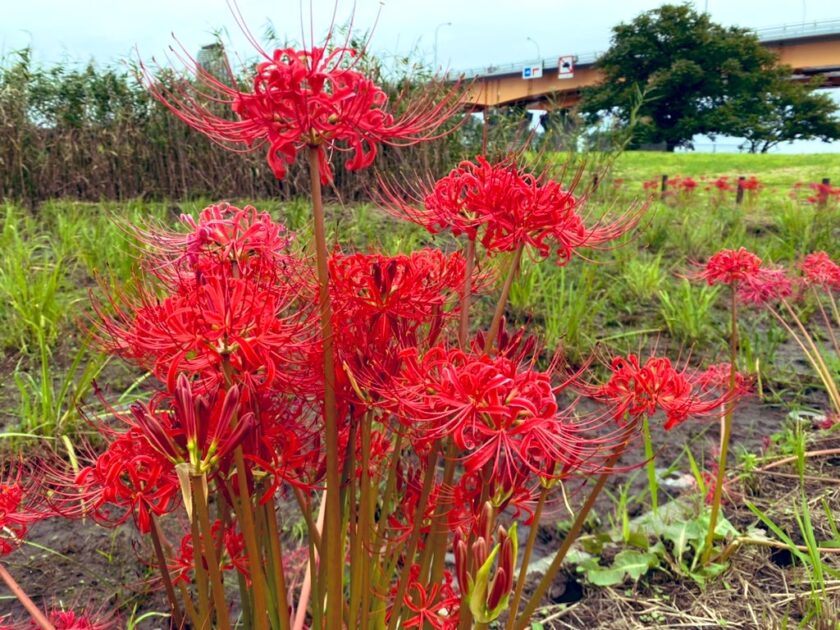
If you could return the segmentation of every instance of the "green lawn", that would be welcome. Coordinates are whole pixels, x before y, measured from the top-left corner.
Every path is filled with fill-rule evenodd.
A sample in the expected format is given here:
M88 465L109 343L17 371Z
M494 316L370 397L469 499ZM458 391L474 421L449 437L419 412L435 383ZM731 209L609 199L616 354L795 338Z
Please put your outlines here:
M788 189L798 182L808 183L818 181L825 177L831 178L835 185L840 185L840 156L833 154L784 155L770 154L725 154L628 151L620 156L616 164L615 176L630 182L639 182L666 174L685 176L715 178L722 176L757 176L764 186Z

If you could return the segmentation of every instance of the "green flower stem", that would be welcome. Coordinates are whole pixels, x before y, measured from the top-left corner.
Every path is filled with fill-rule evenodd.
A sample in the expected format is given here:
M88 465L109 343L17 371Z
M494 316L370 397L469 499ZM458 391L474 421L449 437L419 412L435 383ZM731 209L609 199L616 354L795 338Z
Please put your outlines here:
M322 564L328 568L326 575L326 596L325 627L331 629L341 629L343 568L344 560L341 545L341 516L337 405L335 387L335 369L333 351L332 311L329 290L328 254L326 243L325 218L321 190L319 158L319 147L309 146L308 153L310 182L312 198L315 250L319 289L319 304L323 350L325 443L326 449L326 507L323 537L325 541L324 555L321 559Z
M372 418L370 413L366 413L361 422L361 454L360 497L359 501L355 506L354 543L351 547L351 582L348 627L366 627L356 625L362 600L366 587L364 583L364 574L369 566L369 521L370 511L369 502L370 498L369 463Z
M521 566L513 597L510 604L508 620L505 626L506 630L513 630L524 589L527 575L527 570L536 540L541 516L549 490L547 486L544 485L541 490L531 523L529 534L525 548Z
M195 514L194 501L190 517L191 525L191 532L194 546L193 561L198 603L197 615L200 621L199 627L210 627L210 615L209 584L207 575L202 558L202 554L197 550L201 537L198 520Z
M469 239L466 246L466 265L463 289L460 298L460 310L459 333L458 337L459 345L462 350L466 350L469 331L469 312L471 292L472 290L471 284L475 261L475 240Z
M736 383L738 338L737 323L737 292L736 287L733 283L731 291L730 309L731 313L730 334L730 367L729 390L730 399L727 403L723 418L718 468L713 496L708 530L701 559L701 565L705 566L709 563L713 549L714 537L719 514L722 497L722 492L726 474L726 467L734 410L734 395Z
M265 613L267 609L267 604L261 554L259 552L259 547L252 504L247 481L246 468L242 447L238 446L234 452L234 461L236 469L236 477L239 496L233 498L239 502L239 513L241 529L245 543L252 583L254 626L257 630L267 630L267 621Z
M398 622L402 614L403 602L411 569L418 545L423 521L423 517L434 482L439 448L439 442L435 442L428 455L427 464L420 496L415 511L415 515L411 533L406 546L403 561L403 567L399 577L397 592L393 604L388 630L396 630Z
M651 502L651 507L654 514L658 514L658 485L656 477L655 462L655 456L651 437L649 420L646 415L643 419L643 429L644 447L646 462L646 470L648 479Z
M424 577L431 561L429 584L439 584L443 576L449 531L450 531L445 519L446 513L446 506L441 502L436 508L433 522L431 539L424 551L420 575ZM450 487L454 478L457 456L457 447L451 438L447 447L444 467L442 487Z
M193 517L198 523L201 539L193 539L193 553L195 557L203 556L207 563L213 602L212 603L215 609L218 628L222 630L230 630L230 625L222 575L220 569L211 527L205 487L206 476L190 474L190 486L193 505Z
M484 352L489 353L492 349L499 331L512 285L518 275L520 263L524 248L524 243L516 249L507 274L494 314L485 342Z
M176 627L182 627L184 623L184 618L177 599L169 570L169 566L161 542L159 527L154 514L150 514L150 519L151 527L150 532L159 570L166 594L169 601L173 619Z
M282 560L282 542L279 532L273 499L263 506L264 514L268 530L267 538L270 548L270 562L269 567L274 584L278 613L280 630L290 630L290 618L286 584Z
M601 474L582 507L578 512L572 525L555 555L554 559L531 596L522 614L516 621L514 630L523 630L529 626L531 618L560 569L564 559L582 529L588 515L606 483L612 475L612 469L624 451L628 442L624 441L616 450L605 465L606 471Z

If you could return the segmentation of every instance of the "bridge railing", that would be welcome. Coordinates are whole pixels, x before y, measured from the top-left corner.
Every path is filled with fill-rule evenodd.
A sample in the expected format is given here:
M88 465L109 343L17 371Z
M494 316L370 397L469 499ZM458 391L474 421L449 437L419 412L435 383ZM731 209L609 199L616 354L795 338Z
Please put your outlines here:
M768 42L806 37L816 37L826 35L840 34L840 19L817 21L783 25L758 29L754 31L758 36L759 40L763 42Z
M840 34L840 19L828 20L783 25L758 29L753 29L761 42L771 42L809 37ZM462 76L467 79L479 77L493 77L520 73L523 67L542 62L544 70L556 69L558 65L559 54L555 56L538 59L532 58L510 63L491 65L447 72L447 78L454 79ZM599 51L575 55L575 64L579 66L593 64L604 51Z

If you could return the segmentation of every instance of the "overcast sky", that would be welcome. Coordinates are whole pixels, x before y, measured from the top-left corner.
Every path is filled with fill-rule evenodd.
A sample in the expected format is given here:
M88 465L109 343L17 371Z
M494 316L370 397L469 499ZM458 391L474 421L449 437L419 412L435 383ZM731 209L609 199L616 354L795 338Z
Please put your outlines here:
M435 29L442 24L438 30L438 58L441 65L459 69L530 59L537 56L550 57L562 54L580 54L603 50L609 45L610 27L663 3L655 0L451 0L357 0L356 25L362 29L370 26L381 9L371 48L380 53L405 54L415 49L431 63L434 53ZM169 45L173 31L191 52L212 39L212 32L226 27L229 46L247 56L251 53L233 20L225 0L0 0L0 54L31 45L39 61L91 60L104 63L127 57L136 45L144 57L161 56ZM695 0L698 10L708 9L714 19L724 24L756 28L840 18L840 3L834 0ZM247 23L259 38L270 20L278 34L300 41L300 4L304 4L308 35L309 0L239 0L239 5ZM329 22L334 0L313 0L316 38L321 38ZM339 23L349 18L353 4L351 0L338 0Z

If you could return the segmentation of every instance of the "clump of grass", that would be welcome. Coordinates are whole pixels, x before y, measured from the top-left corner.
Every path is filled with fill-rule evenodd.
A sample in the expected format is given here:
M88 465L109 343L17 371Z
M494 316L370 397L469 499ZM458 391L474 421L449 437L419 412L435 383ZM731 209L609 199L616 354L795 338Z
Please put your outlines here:
M712 323L712 310L716 302L720 289L703 285L694 286L688 279L682 278L671 291L660 291L660 315L664 321L671 336L676 340L686 345L692 346L702 344L709 341L716 335Z

